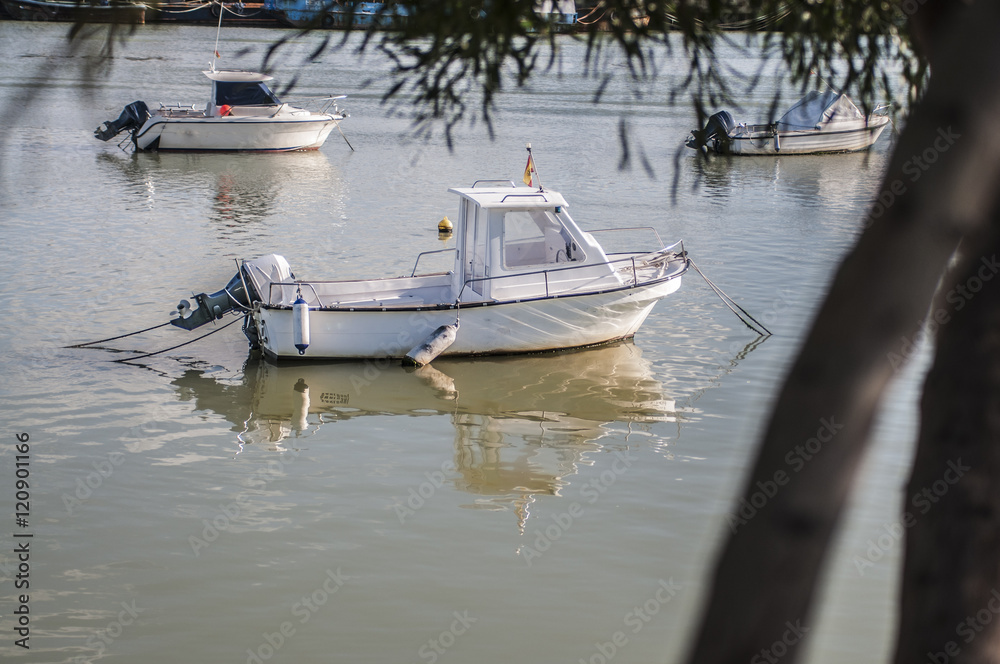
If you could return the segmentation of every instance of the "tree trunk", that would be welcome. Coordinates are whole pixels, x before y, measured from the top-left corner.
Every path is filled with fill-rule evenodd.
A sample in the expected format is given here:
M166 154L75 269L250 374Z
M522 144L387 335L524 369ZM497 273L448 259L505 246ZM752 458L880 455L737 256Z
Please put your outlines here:
M994 66L1000 59L1000 42L994 34L1000 23L1000 4L982 1L969 5L954 3L953 16L937 21L929 49L933 74L924 99L914 108L894 154L864 233L839 269L803 347L779 395L747 484L729 520L732 531L717 562L711 592L688 662L702 664L773 661L794 662L809 627L809 614L821 567L855 477L883 391L915 344L940 278L962 235L978 232L988 224L1000 175L1000 134L995 128L1000 112L1000 80ZM934 618L943 621L957 615L950 609Z
M924 385L920 439L907 492L903 523L908 526L901 594L900 627L895 662L902 664L917 662L945 664L1000 662L1000 429L1000 211L997 211L991 236L980 242L963 242L961 261L943 285L934 310L943 312L935 360Z

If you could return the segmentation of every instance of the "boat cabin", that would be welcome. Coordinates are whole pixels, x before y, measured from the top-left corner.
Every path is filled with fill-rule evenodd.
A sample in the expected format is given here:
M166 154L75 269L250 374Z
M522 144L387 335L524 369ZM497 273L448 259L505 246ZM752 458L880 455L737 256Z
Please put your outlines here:
M202 72L213 82L211 97L206 109L206 115L211 116L223 115L223 111L237 115L272 114L274 108L282 103L265 83L274 77L264 74L240 70L215 70Z
M502 187L495 181L481 181L468 188L455 188L448 190L460 197L456 236L457 242L454 275L454 287L460 301L502 300L551 296L563 292L615 287L622 285L603 249L592 235L581 230L566 211L567 204L559 193L516 186L510 180Z

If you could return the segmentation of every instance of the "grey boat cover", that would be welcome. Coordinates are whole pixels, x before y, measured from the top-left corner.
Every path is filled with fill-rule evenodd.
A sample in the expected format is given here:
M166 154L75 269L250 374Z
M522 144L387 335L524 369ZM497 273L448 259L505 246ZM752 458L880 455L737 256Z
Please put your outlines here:
M778 130L805 130L820 129L822 125L829 123L850 122L864 122L865 117L853 102L845 95L830 91L823 92L811 91L785 113L777 122Z

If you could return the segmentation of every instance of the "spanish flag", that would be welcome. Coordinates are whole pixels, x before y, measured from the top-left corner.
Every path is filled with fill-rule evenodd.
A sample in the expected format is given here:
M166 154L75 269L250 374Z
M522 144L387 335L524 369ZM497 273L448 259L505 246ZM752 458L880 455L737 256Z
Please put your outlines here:
M528 158L523 177L525 184L530 187L533 186L532 173L536 172L535 171L535 167L530 152Z

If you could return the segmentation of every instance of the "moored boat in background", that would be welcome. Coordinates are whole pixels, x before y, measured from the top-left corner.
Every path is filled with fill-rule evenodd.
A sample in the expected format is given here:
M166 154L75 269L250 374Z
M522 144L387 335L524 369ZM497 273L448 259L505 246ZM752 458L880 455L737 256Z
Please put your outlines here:
M192 0L150 0L147 4L146 22L153 23L218 24L221 16L229 26L248 25L265 27L280 25L277 19L265 10L263 1L250 1Z
M349 116L336 105L345 96L327 96L307 100L323 106L316 112L282 102L265 84L274 77L264 74L241 70L213 70L203 72L212 82L211 98L204 108L181 104L163 105L153 111L142 101L133 102L125 107L118 119L106 122L95 130L95 137L105 142L126 131L136 150L219 151L288 151L318 149L341 120Z
M374 27L386 29L399 28L410 14L411 9L405 5L376 2L353 2L341 0L264 0L265 9L283 23L298 28L342 28L363 29Z
M737 124L729 111L721 111L711 116L703 129L692 131L686 143L687 147L706 150L721 154L745 155L808 154L847 152L869 149L889 124L888 105L878 106L866 117L845 94L829 91L824 92L810 91L775 122L766 124Z
M578 18L577 8L575 0L539 0L536 4L535 10L538 15L550 21L553 27L557 31L568 31L572 29L577 22Z
M112 0L103 0L95 2L66 0L0 0L3 7L11 17L18 20L37 21L62 21L71 22L140 24L145 22L147 6L138 2L124 2Z

